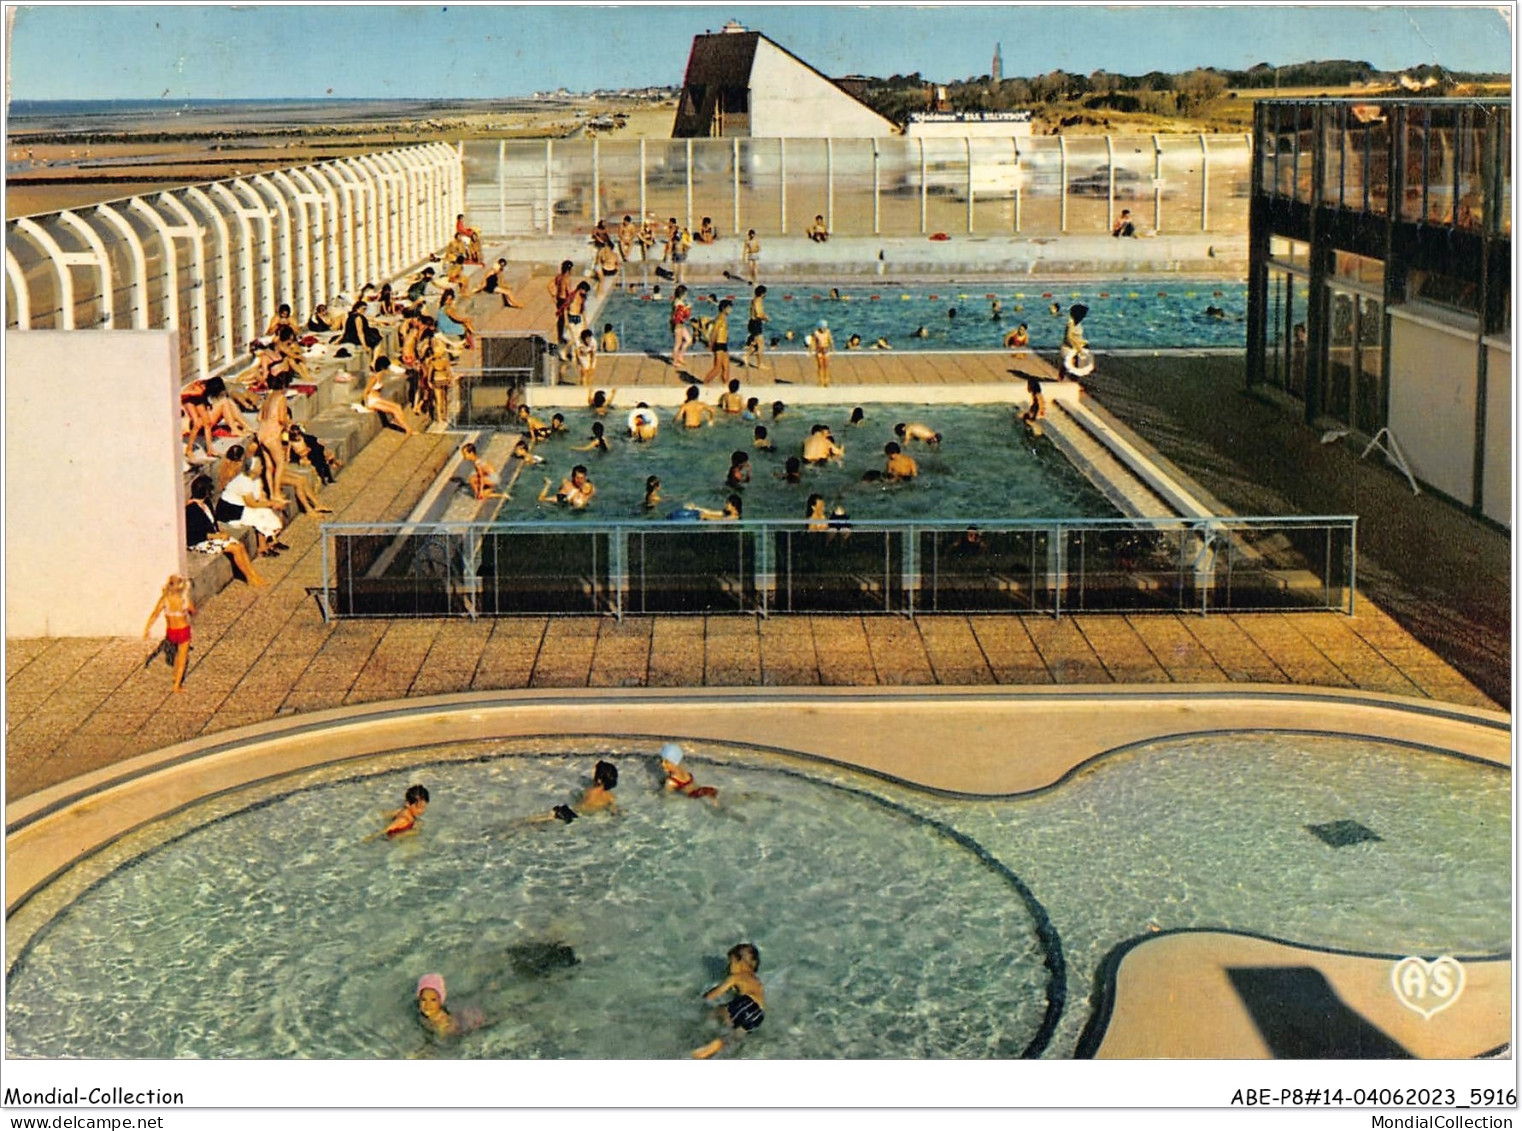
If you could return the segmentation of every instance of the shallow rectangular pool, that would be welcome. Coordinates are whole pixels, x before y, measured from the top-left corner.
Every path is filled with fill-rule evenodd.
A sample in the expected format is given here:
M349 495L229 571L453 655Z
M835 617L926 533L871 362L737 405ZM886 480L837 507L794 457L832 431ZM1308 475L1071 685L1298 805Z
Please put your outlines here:
M638 444L627 437L626 420L633 395L625 393L607 417L596 418L588 410L566 410L567 432L537 446L546 464L526 470L496 517L504 523L546 518L595 520L662 519L685 503L718 510L731 492L725 481L734 452L745 452L751 467L750 482L735 491L743 497L744 518L804 519L809 495L822 494L830 508L843 505L853 519L946 519L1115 517L1116 510L1048 439L1031 438L1010 405L952 405L864 404L865 421L852 426L850 404L795 406L774 419L770 400L761 405L759 420L721 414L715 424L689 430L672 424L670 410L659 410L661 427L654 441ZM884 444L897 440L893 430L897 422L924 422L944 436L938 449L916 444L903 445L919 464L918 479L892 483L863 481L863 475L885 468ZM844 464L803 465L798 483L785 481L786 459L801 454L803 441L814 424L827 424L845 451ZM547 476L557 485L579 463L585 465L598 493L590 506L578 512L536 499ZM602 420L612 450L607 453L573 451L588 440L592 422ZM662 503L651 510L643 505L647 478L660 479ZM774 452L754 447L756 425L766 427ZM785 386L762 389L767 397L787 396Z

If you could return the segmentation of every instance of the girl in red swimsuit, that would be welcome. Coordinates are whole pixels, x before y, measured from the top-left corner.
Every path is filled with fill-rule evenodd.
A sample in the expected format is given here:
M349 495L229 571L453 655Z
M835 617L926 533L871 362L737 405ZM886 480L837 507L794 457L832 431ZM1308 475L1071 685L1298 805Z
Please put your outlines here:
M666 776L665 789L695 799L711 798L717 805L718 789L711 787L698 787L692 774L682 767L683 753L682 748L677 743L667 743L661 748L660 756L662 769Z
M186 667L191 636L190 619L195 611L186 579L172 574L166 583L145 627L144 639L148 638L153 625L162 612L166 622L166 644L175 647L174 661L173 692L181 692Z

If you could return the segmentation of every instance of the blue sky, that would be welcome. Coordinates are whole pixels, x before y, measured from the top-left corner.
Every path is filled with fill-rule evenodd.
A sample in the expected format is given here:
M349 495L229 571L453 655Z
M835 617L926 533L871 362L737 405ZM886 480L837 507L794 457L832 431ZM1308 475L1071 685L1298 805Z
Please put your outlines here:
M1510 71L1512 51L1509 25L1497 7L1393 6L1206 6L908 5L480 5L348 5L325 6L35 5L17 11L10 43L10 96L38 98L462 97L514 96L538 90L680 84L692 35L738 17L829 75L921 72L927 79L950 80L988 73L994 42L1002 42L1005 74L1103 70L1136 73L1338 58L1365 59L1385 70L1433 61L1457 70Z

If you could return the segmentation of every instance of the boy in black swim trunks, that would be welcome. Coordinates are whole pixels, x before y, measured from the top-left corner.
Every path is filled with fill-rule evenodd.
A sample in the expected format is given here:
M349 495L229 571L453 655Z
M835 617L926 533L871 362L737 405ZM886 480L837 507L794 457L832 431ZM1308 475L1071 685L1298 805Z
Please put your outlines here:
M744 942L732 947L728 953L728 978L702 995L706 1000L713 1001L731 990L734 995L717 1014L734 1030L736 1036L754 1031L764 1021L764 989L757 975L760 961L758 949L752 943ZM690 1054L696 1059L707 1059L713 1057L724 1047L725 1038L718 1038Z

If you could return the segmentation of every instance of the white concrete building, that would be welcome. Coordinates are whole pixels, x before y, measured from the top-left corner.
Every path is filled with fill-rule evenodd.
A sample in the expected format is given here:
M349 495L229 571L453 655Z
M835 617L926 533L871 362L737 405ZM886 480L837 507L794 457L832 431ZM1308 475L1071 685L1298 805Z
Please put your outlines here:
M733 22L718 33L694 37L673 129L672 137L865 138L893 136L898 132L894 124L805 62L761 34Z

